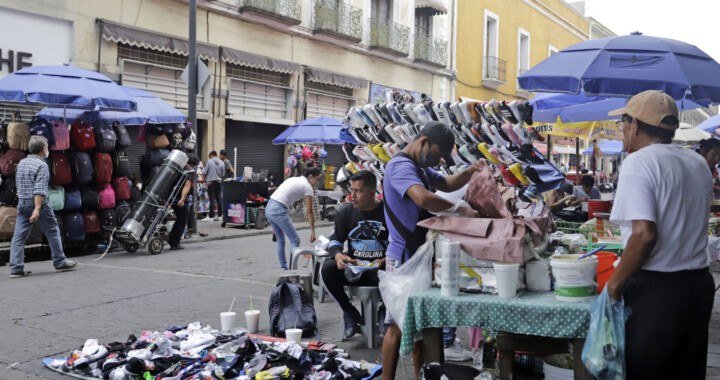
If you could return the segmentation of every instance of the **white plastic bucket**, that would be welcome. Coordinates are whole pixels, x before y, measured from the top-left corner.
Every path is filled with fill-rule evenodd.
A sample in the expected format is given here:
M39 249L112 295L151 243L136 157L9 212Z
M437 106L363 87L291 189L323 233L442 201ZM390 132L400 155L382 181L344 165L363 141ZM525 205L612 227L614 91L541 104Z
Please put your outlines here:
M579 254L553 256L550 263L555 281L555 296L558 300L569 301L582 301L587 300L596 295L597 283L597 268L598 260L594 255L578 260Z
M543 371L545 380L574 380L574 370L555 366L548 363L547 356L543 363Z

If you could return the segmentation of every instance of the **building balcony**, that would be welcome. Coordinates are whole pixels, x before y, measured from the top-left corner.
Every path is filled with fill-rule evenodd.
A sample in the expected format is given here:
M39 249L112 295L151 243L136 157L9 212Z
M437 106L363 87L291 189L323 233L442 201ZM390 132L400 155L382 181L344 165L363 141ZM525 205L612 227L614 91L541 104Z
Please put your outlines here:
M394 55L402 57L408 56L409 52L410 38L410 28L384 19L373 19L369 19L370 31L369 48L385 52Z
M325 34L332 37L354 42L360 42L362 39L362 10L344 3L340 3L335 0L313 0L313 7L312 30L317 34Z
M432 37L426 34L416 34L414 41L414 59L416 62L420 62L441 67L445 67L447 64L447 49L448 43L446 41Z
M482 81L484 86L495 89L501 85L506 83L506 61L494 56L483 56L483 79Z
M237 5L241 13L247 13L259 16L273 19L287 25L297 25L301 23L301 13L300 0L224 0L226 2Z

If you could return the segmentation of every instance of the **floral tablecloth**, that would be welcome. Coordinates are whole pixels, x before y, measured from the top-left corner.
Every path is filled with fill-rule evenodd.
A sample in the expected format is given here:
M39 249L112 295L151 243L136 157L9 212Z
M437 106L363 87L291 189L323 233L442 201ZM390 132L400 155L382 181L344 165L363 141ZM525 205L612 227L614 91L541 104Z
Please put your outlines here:
M481 327L522 334L561 338L582 338L586 336L590 321L589 301L569 302L556 300L553 292L524 292L515 298L501 298L497 295L460 293L458 297L443 297L438 288L432 288L409 298L402 331L401 354L406 355L410 353L414 339L421 338L423 329L433 327Z

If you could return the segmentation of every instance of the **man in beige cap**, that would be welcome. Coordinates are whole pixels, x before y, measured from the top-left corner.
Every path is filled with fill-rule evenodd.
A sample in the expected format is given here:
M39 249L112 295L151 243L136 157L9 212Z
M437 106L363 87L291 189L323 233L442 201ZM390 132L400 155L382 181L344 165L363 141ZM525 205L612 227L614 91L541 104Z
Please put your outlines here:
M714 279L709 273L706 253L710 194L712 190L712 179L702 156L671 143L679 123L677 106L673 99L661 91L646 91L631 97L625 108L609 112L610 116L622 116L623 147L630 155L623 161L619 177L618 189L610 220L620 226L624 249L621 261L607 284L610 297L615 300L623 299L631 310L626 326L626 367L628 379L705 379L709 322L713 306L714 292Z

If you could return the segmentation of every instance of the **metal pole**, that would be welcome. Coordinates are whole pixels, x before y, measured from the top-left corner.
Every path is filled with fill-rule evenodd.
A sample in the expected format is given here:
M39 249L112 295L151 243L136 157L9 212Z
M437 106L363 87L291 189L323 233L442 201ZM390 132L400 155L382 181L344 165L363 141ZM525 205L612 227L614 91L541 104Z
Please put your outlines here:
M189 75L188 98L188 118L191 123L191 127L197 136L197 102L196 97L198 92L197 71L196 37L196 0L189 0ZM197 145L193 151L197 152Z

